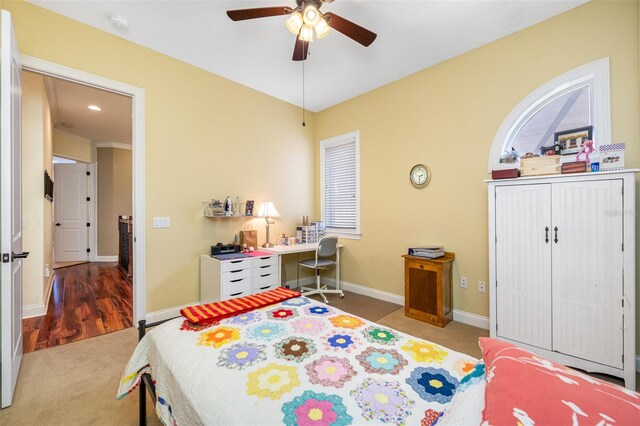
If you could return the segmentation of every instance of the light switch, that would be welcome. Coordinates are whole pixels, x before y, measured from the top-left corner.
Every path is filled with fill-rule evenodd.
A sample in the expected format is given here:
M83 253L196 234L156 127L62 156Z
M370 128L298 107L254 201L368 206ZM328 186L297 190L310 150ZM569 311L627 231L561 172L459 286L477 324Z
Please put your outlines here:
M170 228L171 226L171 221L170 217L154 217L153 220L153 228Z

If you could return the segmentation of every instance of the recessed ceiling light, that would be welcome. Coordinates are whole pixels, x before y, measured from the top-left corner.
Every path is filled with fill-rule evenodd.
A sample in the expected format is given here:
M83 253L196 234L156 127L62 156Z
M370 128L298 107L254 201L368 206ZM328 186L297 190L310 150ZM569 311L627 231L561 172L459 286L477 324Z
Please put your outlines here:
M91 110L96 111L100 111L102 110L99 106L95 105L90 105L87 107Z

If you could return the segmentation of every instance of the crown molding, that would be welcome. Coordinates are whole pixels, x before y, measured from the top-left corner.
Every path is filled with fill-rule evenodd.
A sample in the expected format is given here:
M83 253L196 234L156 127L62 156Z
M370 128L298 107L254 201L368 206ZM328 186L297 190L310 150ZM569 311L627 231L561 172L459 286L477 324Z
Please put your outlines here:
M98 142L96 143L95 144L96 148L112 148L121 149L132 150L132 145L124 143L114 142Z
M53 128L53 132L56 133L60 133L66 136L88 144L93 144L92 140L72 133L61 129L55 128Z

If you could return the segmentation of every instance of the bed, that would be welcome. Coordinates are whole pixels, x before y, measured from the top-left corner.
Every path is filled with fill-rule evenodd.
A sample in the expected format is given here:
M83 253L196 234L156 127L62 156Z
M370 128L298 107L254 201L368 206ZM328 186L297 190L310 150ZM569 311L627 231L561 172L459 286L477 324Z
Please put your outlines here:
M250 425L306 425L401 424L426 426L436 424L481 424L486 403L496 397L500 404L492 406L497 414L528 425L526 419L537 419L532 404L541 400L514 376L514 372L526 369L543 370L542 380L552 380L553 388L568 386L570 392L584 381L595 382L565 367L541 363L532 353L509 353L511 345L487 339L482 350L489 358L485 374L485 362L441 346L374 323L305 297L297 297L206 325L195 325L183 317L170 320L152 329L142 338L128 362L118 390L118 398L122 398L140 388L151 387L157 415L166 425ZM608 413L609 420L623 414L638 419L638 394L613 385L597 384L619 401L621 393L632 402L621 408L615 408L598 393L599 402L591 405L596 414ZM560 404L553 414L554 423L566 416L568 424L577 411L560 396L553 401ZM502 363L507 362L511 370L501 374ZM513 393L520 398L514 405L509 398ZM496 385L490 394L488 383L492 379ZM141 406L141 424L144 424L144 406ZM490 421L486 424L506 424L499 421ZM589 411L579 410L588 417ZM598 409L603 403L608 409Z

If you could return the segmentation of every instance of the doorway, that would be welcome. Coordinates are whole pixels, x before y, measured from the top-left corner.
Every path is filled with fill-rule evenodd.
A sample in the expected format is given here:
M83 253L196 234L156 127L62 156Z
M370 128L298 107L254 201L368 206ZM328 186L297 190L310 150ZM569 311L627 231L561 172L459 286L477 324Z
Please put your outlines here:
M119 253L126 249L117 245L119 218L132 216L132 165L131 161L132 109L131 97L66 80L25 70L23 74L23 149L38 158L35 163L31 157L23 160L23 203L27 210L35 210L34 219L27 221L24 232L26 239L33 247L45 246L44 253L37 253L32 262L25 262L26 279L23 283L26 303L41 301L45 315L23 315L24 353L128 328L133 324L133 295L132 282L117 261ZM38 195L40 182L33 178L39 174L43 162L45 170L45 200ZM43 262L45 273L44 292L39 275ZM44 226L29 226L29 222L38 225L39 218Z

